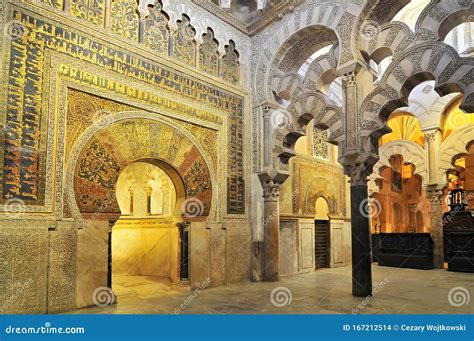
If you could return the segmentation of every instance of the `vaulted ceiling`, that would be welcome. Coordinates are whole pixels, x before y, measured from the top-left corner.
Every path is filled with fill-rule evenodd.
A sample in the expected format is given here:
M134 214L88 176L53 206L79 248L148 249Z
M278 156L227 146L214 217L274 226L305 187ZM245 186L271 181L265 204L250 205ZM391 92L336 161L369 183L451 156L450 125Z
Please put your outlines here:
M225 8L220 5L221 0L191 0L195 3L223 20L245 33L251 35L255 34L275 20L277 20L303 2L303 0L267 0L264 10L259 10L257 6L257 0L231 0L230 8Z

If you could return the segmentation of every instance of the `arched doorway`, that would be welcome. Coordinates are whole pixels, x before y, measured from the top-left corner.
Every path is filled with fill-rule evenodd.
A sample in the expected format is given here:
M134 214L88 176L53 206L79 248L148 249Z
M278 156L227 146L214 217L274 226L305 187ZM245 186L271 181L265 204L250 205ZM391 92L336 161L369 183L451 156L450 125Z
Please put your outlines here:
M174 282L181 281L182 271L186 266L189 282L193 286L192 270L193 266L192 255L185 262L182 258L192 254L192 249L182 249L183 241L192 240L189 224L204 224L211 214L215 214L215 203L212 196L215 166L201 146L188 131L165 118L144 112L125 112L114 115L113 120L101 121L86 130L72 149L68 164L65 184L66 192L65 212L85 227L79 232L78 257L85 260L93 259L97 266L87 262L80 262L78 273L87 275L87 282L78 276L77 283L80 306L90 305L94 290L106 286L112 287L112 257L113 245L112 230L123 214L130 213L130 192L123 195L117 193L117 184L121 175L128 166L140 163L157 166L159 175L163 179L169 177L176 191L174 209L169 217L162 219L169 228L173 227L173 235L169 240L180 241L174 243L170 242L170 254L174 256L166 263L170 265L171 271L162 274ZM149 213L156 213L156 194L152 189L149 201ZM103 263L109 266L107 273L103 271ZM143 198L147 191L143 190L138 196ZM142 201L142 212L147 212L145 205ZM141 205L133 199L133 205ZM129 207L127 211L127 199Z
M138 294L138 288L145 286L155 293L159 293L161 289L167 290L170 285L179 281L180 277L178 273L179 251L177 245L179 245L179 235L176 224L183 221L179 209L175 211L177 200L183 201L184 197L184 186L181 180L175 177L173 181L166 171L151 162L139 161L130 164L123 169L118 178L116 186L116 196L121 213L120 217L112 228L111 244L112 270L112 287L114 292L118 297L132 294Z
M316 199L315 208L316 215L315 218L315 267L316 269L329 267L329 251L330 247L329 242L330 240L329 235L330 237L329 205L324 197L320 197Z

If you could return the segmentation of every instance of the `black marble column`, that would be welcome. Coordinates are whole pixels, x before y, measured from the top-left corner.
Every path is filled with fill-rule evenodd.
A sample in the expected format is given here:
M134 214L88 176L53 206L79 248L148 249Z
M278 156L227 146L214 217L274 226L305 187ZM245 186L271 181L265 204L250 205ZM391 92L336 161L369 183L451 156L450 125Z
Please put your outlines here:
M354 296L360 297L364 297L372 294L371 252L371 235L368 215L366 214L368 210L368 190L367 185L357 185L351 185L351 229L352 251L352 292Z
M179 228L179 253L180 257L179 262L179 274L181 282L188 282L189 280L189 223L187 222L177 223L177 227Z
M107 283L107 287L112 288L112 270L113 272L112 265L112 235L113 237L112 231L113 227L115 224L117 220L109 220L108 244L108 272Z

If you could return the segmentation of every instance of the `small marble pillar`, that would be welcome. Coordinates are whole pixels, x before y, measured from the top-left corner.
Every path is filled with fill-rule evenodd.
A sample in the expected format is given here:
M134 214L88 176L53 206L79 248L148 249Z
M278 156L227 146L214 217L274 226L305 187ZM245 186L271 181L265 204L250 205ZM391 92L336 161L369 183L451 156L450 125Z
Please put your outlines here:
M427 186L426 192L430 203L431 233L431 236L433 240L434 244L433 255L433 262L434 268L440 269L444 267L444 246L443 233L442 214L441 201L443 196L443 192L439 188L439 186Z
M151 214L151 201L152 193L153 189L151 187L147 186L145 189L147 199L146 214L148 216L152 215Z
M133 189L131 186L128 191L129 191L130 196L130 200L129 215L132 216L133 216L134 204L133 206L134 197L133 193Z
M108 241L108 270L107 283L107 287L112 288L112 276L113 272L112 263L113 265L112 259L113 261L112 254L112 245L113 239L112 241L113 235L112 230L117 220L109 220Z
M350 189L351 199L351 230L352 252L352 290L353 296L360 297L365 297L372 294L371 249L371 235L368 212L369 208L366 166L362 163L350 168L351 185Z
M179 244L178 251L179 255L178 264L178 272L180 279L181 284L189 284L190 277L189 274L189 234L190 222L181 222L176 224L179 230Z

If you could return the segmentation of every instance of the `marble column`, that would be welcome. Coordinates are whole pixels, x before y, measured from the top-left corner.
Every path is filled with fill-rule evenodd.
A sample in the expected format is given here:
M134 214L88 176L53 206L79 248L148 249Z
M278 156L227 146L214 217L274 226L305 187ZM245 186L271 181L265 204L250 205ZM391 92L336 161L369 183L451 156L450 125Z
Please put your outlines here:
M148 186L145 189L147 199L146 214L148 216L152 215L151 214L151 206L152 188Z
M263 161L263 165L266 166L270 165L272 160L272 151L271 153L272 143L271 145L272 138L273 128L271 124L271 117L273 112L272 108L268 107L263 107L263 129L264 133L263 140L263 157L264 157Z
M442 212L441 201L443 196L443 192L439 188L439 186L428 186L426 190L427 196L430 202L431 235L434 242L433 256L433 260L434 268L441 269L444 265L444 246L443 233L442 216Z
M369 220L369 208L366 166L362 163L354 165L350 170L351 186L350 190L351 198L351 230L352 252L352 292L354 296L361 297L365 297L372 294L371 249L371 234Z
M442 139L441 132L438 128L428 130L424 130L425 137L428 168L428 179L426 189L427 196L430 202L431 235L434 242L433 259L435 268L443 268L444 264L444 249L442 218L442 211L441 202L443 194L442 189L443 185L441 185L443 179L440 179L441 174L439 174L439 147Z
M129 189L130 198L129 215L132 216L133 216L134 206L134 200L133 189L131 186Z
M280 220L279 213L279 202L280 184L270 181L263 185L264 208L264 244L263 267L263 280L268 281L278 281L279 279L280 265L279 238L279 224Z
M439 148L441 144L442 138L440 130L436 128L431 130L424 131L425 135L426 149L426 159L428 162L428 178L426 182L428 184L438 184L440 183L438 167L439 165Z
M113 272L112 263L113 265L112 258L112 244L113 240L112 239L113 235L112 231L115 224L117 220L109 220L108 241L108 272L107 283L107 287L112 288L112 276Z
M179 232L179 237L178 244L179 242L178 251L178 272L180 280L180 284L189 284L190 279L189 272L190 268L189 267L189 236L190 222L181 222L176 224L178 228Z

